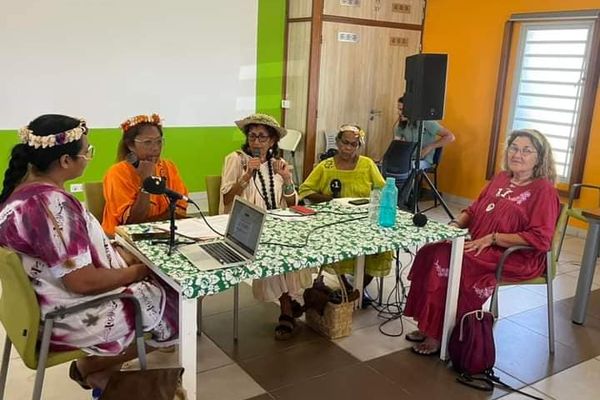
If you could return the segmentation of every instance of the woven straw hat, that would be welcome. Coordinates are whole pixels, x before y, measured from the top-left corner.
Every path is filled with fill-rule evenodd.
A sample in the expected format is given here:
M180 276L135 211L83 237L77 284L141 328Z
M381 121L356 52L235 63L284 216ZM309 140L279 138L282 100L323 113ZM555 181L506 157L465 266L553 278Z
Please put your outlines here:
M278 134L278 139L280 139L287 134L287 130L279 125L276 119L270 116L265 114L256 113L248 116L241 120L235 121L236 124L244 133L246 126L253 124L257 124L269 126L275 129Z

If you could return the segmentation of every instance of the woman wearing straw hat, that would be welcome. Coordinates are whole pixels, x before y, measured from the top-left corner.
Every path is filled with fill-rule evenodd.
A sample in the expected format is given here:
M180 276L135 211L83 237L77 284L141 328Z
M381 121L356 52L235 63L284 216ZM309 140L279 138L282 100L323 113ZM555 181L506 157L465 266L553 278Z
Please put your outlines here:
M268 210L286 207L297 204L297 195L290 170L286 162L278 157L278 142L288 132L273 117L263 114L253 114L235 123L246 136L246 140L241 149L230 154L226 157L222 173L220 213L228 213L236 195ZM296 331L295 318L301 316L303 310L301 305L290 296L297 296L302 289L312 285L311 269L305 269L253 281L253 294L258 300L267 301L279 299L281 307L281 314L275 332L276 340L286 340L292 337Z

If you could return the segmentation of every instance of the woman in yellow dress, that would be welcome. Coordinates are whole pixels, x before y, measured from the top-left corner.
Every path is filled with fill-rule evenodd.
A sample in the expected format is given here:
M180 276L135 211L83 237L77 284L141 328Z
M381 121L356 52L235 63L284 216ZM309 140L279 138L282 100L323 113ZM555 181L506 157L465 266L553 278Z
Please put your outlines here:
M339 197L370 197L371 188L381 189L384 185L385 181L372 159L358 154L360 147L364 144L365 132L359 127L355 125L342 125L336 137L336 144L338 148L337 154L319 163L299 188L299 197L307 199L314 203L329 201L333 198L332 188L339 180ZM389 274L391 268L392 252L386 252L374 255L370 255L365 258L365 287L369 284L374 277L382 277ZM353 273L355 262L353 258L329 265L341 276L346 285L350 286L343 275Z

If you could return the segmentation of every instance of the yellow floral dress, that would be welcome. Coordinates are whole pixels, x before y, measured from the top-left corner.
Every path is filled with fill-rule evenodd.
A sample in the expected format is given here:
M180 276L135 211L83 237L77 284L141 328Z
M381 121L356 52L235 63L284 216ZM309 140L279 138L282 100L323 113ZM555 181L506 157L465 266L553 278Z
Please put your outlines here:
M385 182L375 163L368 157L360 156L354 170L342 170L337 168L333 157L325 160L318 164L299 188L299 197L304 198L312 194L317 193L332 195L330 184L333 179L338 179L341 183L341 197L369 197L371 188L382 188ZM378 254L365 256L365 269L367 274L377 277L387 276L391 270L392 251ZM331 267L339 274L350 274L354 272L355 259L349 259L326 266Z

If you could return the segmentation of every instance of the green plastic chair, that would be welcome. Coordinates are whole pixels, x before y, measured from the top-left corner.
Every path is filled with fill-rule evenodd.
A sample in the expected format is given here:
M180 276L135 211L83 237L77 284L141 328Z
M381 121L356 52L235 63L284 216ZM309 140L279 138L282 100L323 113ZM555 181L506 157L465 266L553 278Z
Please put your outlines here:
M559 247L561 235L557 223L557 227L554 233L550 250L546 254L546 270L542 276L525 281L513 282L502 281L502 274L506 258L512 253L516 251L528 251L534 248L530 246L513 246L506 249L497 264L496 277L498 284L493 293L490 305L490 311L497 319L499 314L498 307L498 298L499 286L514 285L522 285L545 284L547 288L548 335L549 345L549 353L555 353L554 332L553 286L553 280L556 276L557 264L557 260L556 253ZM567 211L566 207L562 207L558 220L560 222Z
M221 180L221 176L206 176L205 179L207 197L208 205L208 214L211 216L219 214L220 192Z
M578 208L573 208L573 203L576 193L583 188L598 190L599 199L598 197L598 203L600 206L600 186L580 183L581 184L573 184L570 189L568 203L566 207L566 212L562 214L557 225L557 229L560 234L560 242L559 242L556 254L556 260L559 259L567 228L569 220L569 218L574 218L581 221L586 222L587 218L582 215L583 210Z
M39 400L41 396L44 377L46 368L65 363L88 355L80 350L75 351L53 352L49 351L50 339L53 324L55 319L90 308L95 307L104 302L120 298L130 299L135 309L136 340L141 368L146 369L146 359L140 307L138 300L130 294L115 294L102 297L64 309L46 314L46 320L41 321L41 314L36 295L18 255L13 251L0 246L0 281L2 285L2 293L0 299L0 319L6 331L6 336L0 373L0 400L4 399L4 394L10 358L11 346L13 344L27 368L37 369L32 399Z

